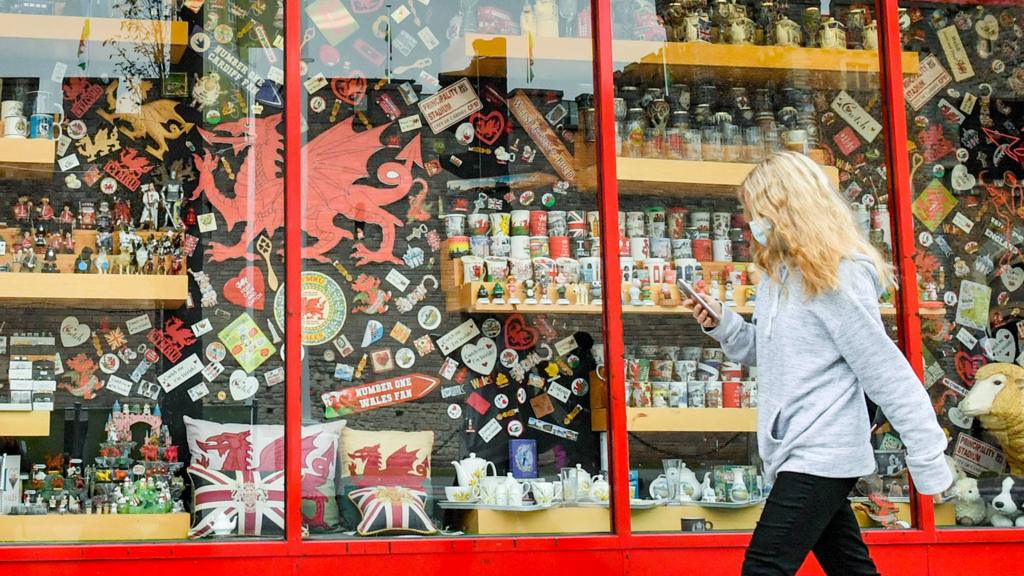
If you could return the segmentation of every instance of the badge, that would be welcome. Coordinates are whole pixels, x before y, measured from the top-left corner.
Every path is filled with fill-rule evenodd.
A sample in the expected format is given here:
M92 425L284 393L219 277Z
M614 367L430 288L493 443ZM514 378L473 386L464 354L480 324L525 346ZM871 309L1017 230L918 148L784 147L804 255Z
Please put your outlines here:
M450 418L454 420L461 418L462 414L462 409L460 404L454 403L449 405L447 409L447 413Z
M923 232L919 233L918 240L919 245L926 248L931 246L933 242L932 234L926 231L921 231Z
M227 44L232 42L234 36L232 28L226 24L219 24L214 29L214 39L221 44Z
M583 378L576 378L571 385L571 389L574 395L581 397L585 395L589 390L589 385L587 381Z
M394 359L396 364L399 368L406 369L410 368L414 365L416 357L415 353L409 348L400 348L395 352Z
M501 329L501 325L497 319L493 318L488 318L481 323L481 330L484 336L494 339L499 335Z
M525 389L521 387L517 389L516 396L517 400L520 404L524 404L527 400L527 394Z
M518 420L511 420L507 425L507 431L509 436L517 438L521 436L524 430L522 422Z
M310 99L310 107L313 112L318 113L323 112L326 108L326 101L323 97L318 95Z
M336 358L334 350L326 349L323 354L324 361L329 363L334 362Z
M469 145L475 137L475 129L471 123L467 122L460 124L456 130L456 138L458 142L464 145Z
M105 194L110 195L114 194L117 190L117 181L113 178L108 176L104 178L100 181L100 190Z
M189 41L189 45L192 49L194 51L198 53L203 53L208 50L210 43L209 35L200 29L191 35Z
M438 309L432 305L422 306L417 315L418 323L425 330L434 330L441 324L441 315Z
M87 128L85 122L79 119L68 122L67 133L70 138L77 141L87 135Z
M102 372L106 374L112 374L117 371L120 366L120 360L114 353L105 353L100 359L99 366Z

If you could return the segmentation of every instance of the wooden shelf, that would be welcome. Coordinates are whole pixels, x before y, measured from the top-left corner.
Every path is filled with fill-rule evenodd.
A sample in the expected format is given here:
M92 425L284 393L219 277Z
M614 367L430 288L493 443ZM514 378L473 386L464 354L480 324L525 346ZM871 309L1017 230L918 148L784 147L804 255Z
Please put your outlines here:
M71 42L78 43L83 39L83 32L88 22L88 34L87 41L99 44L118 42L138 44L169 44L172 63L178 63L189 41L188 23L183 21L135 20L112 18L95 18L64 16L16 14L4 14L0 21L0 39Z
M699 199L721 199L736 200L736 190L757 164L618 157L616 166L620 195L647 196L669 196ZM839 172L835 166L821 166L835 187L839 185Z
M55 159L55 141L41 138L30 139L10 138L0 138L0 179L15 179L48 180L52 179ZM5 18L0 18L1 24Z
M618 65L628 65L632 67L665 66L699 69L706 74L723 78L743 78L762 82L768 80L789 81L793 84L818 87L841 86L853 83L877 85L880 72L878 51L767 46L614 40L612 60ZM593 57L591 38L564 38L536 37L531 51L526 36L500 36L480 34L468 34L453 43L443 56L442 61L444 73L496 77L515 74L518 65L509 61L532 61L546 64L533 66L536 73L547 75L563 71L590 74ZM903 57L904 74L910 75L919 73L919 58L916 52L904 52ZM570 66L561 66L554 63L565 63Z
M530 512L512 512L489 510L470 510L466 512L463 528L468 534L485 535L573 534L608 532L611 528L609 507L559 507ZM633 532L681 532L681 519L700 517L713 523L715 531L752 531L761 515L763 503L743 508L732 509L703 507L696 503L659 506L647 509L632 509L631 514L631 524ZM946 503L935 506L936 521L937 525L950 525L954 523L954 503ZM912 522L911 504L904 502L894 502L898 509L898 518L907 522ZM878 526L851 503L861 528L870 528Z
M186 540L190 524L190 515L186 513L170 513L166 514L121 514L115 515L79 514L23 516L0 515L0 542L28 542L33 543L63 541L81 541L98 542L172 540Z
M69 274L63 273L53 274L12 272L0 274L0 304L8 306L34 306L97 309L103 310L118 309L136 310L165 308L172 309L181 307L187 301L188 279L186 275Z
M49 436L51 411L35 411L27 410L25 411L0 411L0 437L6 436L19 438L26 437L42 437Z
M757 408L626 408L627 430L635 432L757 432ZM607 431L608 412L604 408L592 410L592 430L597 431Z

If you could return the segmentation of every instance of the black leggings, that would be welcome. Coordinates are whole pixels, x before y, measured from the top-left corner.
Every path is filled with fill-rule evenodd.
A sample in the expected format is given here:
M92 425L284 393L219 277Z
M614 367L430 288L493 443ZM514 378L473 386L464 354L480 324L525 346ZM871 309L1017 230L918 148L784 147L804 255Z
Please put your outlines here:
M795 574L812 550L827 575L878 576L878 572L861 537L858 523L847 498L856 478L839 479L819 477L801 473L781 472L777 478L755 530L743 564L742 576L787 576Z

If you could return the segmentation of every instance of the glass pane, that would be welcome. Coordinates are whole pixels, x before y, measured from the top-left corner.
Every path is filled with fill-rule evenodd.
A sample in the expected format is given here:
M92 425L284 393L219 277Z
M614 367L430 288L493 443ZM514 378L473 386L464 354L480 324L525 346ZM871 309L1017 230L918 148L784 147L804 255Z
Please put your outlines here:
M1021 349L1017 292L1024 269L1017 247L1022 224L1016 175L1021 169L1015 146L1020 136L1020 73L1011 63L1019 42L1019 22L1024 10L1011 6L962 6L901 2L900 20L905 49L920 60L920 73L906 80L909 150L917 245L918 292L929 315L923 318L921 336L926 380L936 413L950 440L948 451L960 476L954 491L961 503L949 501L935 506L936 523L941 526L1012 526L1019 513L1006 478L1024 475L1020 454L1013 449L1015 435L998 406L1006 395L992 387L1002 372L1015 377ZM985 513L986 505L1000 506L1006 512Z
M281 286L283 170L280 164L281 3L175 2L153 1L0 2L3 136L0 140L0 189L8 206L0 232L0 359L0 479L0 542L63 541L185 540L216 536L282 538L284 529L282 316L274 314L275 293ZM323 431L336 447L338 431Z
M600 306L592 297L600 277L594 162L595 131L589 5L576 0L427 2L420 0L393 3L319 0L304 2L305 226L303 290L308 399L307 416L311 421L346 422L341 441L342 462L335 486L325 477L321 492L330 492L321 507L303 514L312 534L433 534L442 529L469 535L605 532L609 530L608 486L600 432L592 428L593 385L601 331ZM383 518L378 503L403 499L403 516Z
M875 16L870 8L840 3L697 1L667 3L642 1L613 1L616 134L620 204L618 244L623 291L631 487L638 499L633 510L634 532L753 530L771 486L758 452L756 412L766 393L757 383L757 369L727 356L719 343L702 333L683 305L678 281L686 281L749 321L760 318L759 280L765 276L752 261L752 240L737 188L756 165L774 152L790 150L809 155L848 204L869 241L891 261L891 224L887 203ZM895 503L902 522L911 520L903 465L866 479L850 491L851 502L864 528L880 525L868 515L867 495L880 496ZM896 338L893 294L880 294L879 309L890 336ZM871 440L879 459L894 447L881 426ZM796 401L781 403L783 412L795 410ZM815 354L814 342L808 342L807 354ZM859 469L871 468L869 457Z

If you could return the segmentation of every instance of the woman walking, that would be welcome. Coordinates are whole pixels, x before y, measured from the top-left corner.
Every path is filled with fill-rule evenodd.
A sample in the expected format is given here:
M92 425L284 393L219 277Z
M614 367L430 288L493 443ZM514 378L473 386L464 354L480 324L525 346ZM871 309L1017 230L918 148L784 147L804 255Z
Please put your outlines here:
M834 190L821 168L804 155L787 152L771 156L750 173L738 191L755 243L752 249L755 262L763 273L752 323L714 300L707 303L721 317L718 322L698 302L687 300L695 318L709 335L719 341L729 359L758 367L758 447L768 481L774 484L746 554L742 575L794 575L811 550L828 575L877 575L847 497L857 478L876 471L865 394L881 407L908 449L906 460L919 492L938 495L954 481L943 454L948 441L937 423L927 393L896 345L888 338L879 313L878 298L892 282L891 267L861 233L845 200Z

